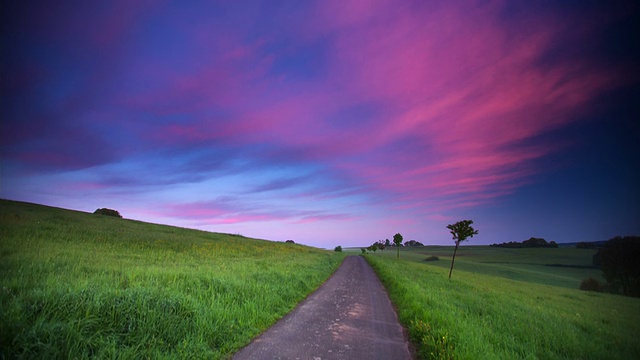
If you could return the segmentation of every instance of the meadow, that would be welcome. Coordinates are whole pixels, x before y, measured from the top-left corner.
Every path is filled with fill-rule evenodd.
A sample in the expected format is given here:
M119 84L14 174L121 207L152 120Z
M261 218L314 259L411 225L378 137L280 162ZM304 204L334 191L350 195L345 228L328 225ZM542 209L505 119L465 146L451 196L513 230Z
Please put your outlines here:
M343 258L342 254L294 244L277 243L231 235L178 228L11 201L0 200L0 358L90 358L227 358L275 322L320 285L336 270Z
M549 248L526 248L514 249L484 246L461 246L455 260L454 272L460 270L520 281L578 289L582 280L591 277L603 282L602 271L594 267L592 260L596 250L592 249L577 249L573 247ZM436 256L441 259L428 264L449 270L454 246L426 246L400 249L404 259L420 262L430 256ZM390 250L385 250L385 256L390 254Z
M400 321L406 328L420 358L433 359L640 359L640 344L637 340L640 329L640 299L578 290L581 280L590 276L600 278L601 271L590 268L592 255L596 251L571 248L547 249L508 249L483 246L463 246L458 251L451 280L447 280L453 247L423 247L401 250L398 261L394 249L365 256L389 292L390 298L397 308ZM438 256L439 260L423 261L430 256Z

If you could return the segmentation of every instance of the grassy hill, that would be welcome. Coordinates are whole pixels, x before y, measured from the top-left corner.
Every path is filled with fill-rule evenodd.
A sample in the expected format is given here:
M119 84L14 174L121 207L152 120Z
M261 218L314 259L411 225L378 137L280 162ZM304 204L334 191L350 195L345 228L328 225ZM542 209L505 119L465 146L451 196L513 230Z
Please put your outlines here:
M395 250L366 256L390 294L391 299L397 307L400 320L408 330L421 358L450 359L517 359L530 358L555 359L640 359L640 344L637 340L640 329L640 299L578 290L581 280L590 276L599 277L602 271L590 268L593 250L575 249L507 249L484 246L466 246L459 249L451 281L447 280L453 247L423 247L400 250L400 260L396 260ZM430 256L438 256L439 260L423 261Z
M332 274L343 258L341 254L299 245L278 243L230 235L178 228L5 200L0 201L0 358L84 358L88 357L131 358L227 358L284 315Z

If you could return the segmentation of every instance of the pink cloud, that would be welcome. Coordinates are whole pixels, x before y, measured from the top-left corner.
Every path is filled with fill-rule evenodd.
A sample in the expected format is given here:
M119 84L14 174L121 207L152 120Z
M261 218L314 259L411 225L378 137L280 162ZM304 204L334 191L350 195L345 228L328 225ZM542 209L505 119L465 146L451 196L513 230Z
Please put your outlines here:
M306 216L295 222L295 223L304 224L316 222L333 221L351 221L356 220L359 218L344 214L321 214L317 215Z
M404 160L393 155L381 161L372 160L357 164L343 164L344 170L357 169L360 178L376 187L402 193L409 199L423 192L429 198L457 194L463 198L486 191L496 196L510 192L527 177L539 170L532 168L532 162L559 149L555 144L543 144L514 147L575 121L589 106L589 101L603 92L620 84L618 73L594 66L584 59L566 59L549 68L542 68L537 63L541 55L550 50L553 40L564 32L577 31L567 28L566 22L552 17L537 19L536 32L519 31L502 27L499 17L500 4L487 6L446 6L427 14L400 8L387 12L392 15L374 20L366 19L355 28L350 25L354 20L346 13L343 29L335 30L334 72L350 85L350 97L372 101L380 101L395 109L382 128L368 140L380 146L409 135L434 150L423 153L390 178L390 163ZM461 202L460 206L468 206L470 202ZM374 13L386 13L381 8Z
M320 2L312 20L288 39L298 44L321 39L327 43L326 77L309 82L297 81L274 71L274 65L284 55L271 50L274 38L269 32L252 41L215 33L215 28L196 26L187 29L210 54L209 62L172 75L165 86L132 96L129 103L160 115L190 112L191 120L157 126L148 137L162 144L217 143L267 145L269 150L263 154L288 152L296 155L296 161L317 161L360 187L384 192L404 201L431 204L426 206L472 206L512 192L541 170L534 167L536 161L562 148L566 143L536 143L535 139L576 121L588 110L591 99L621 83L620 74L592 64L586 59L560 57L554 62L541 67L540 58L551 50L558 38L587 37L588 28L572 29L570 23L550 13L535 14L524 27L514 28L504 22L501 2L441 4L422 8L425 4L400 5L394 2ZM368 114L355 128L344 127L335 118L346 109L374 104L380 113ZM410 140L408 148L395 149ZM582 32L581 36L567 34Z
M181 219L199 224L199 226L233 224L253 222L268 222L275 221L293 224L306 224L315 222L330 221L345 221L357 219L358 218L351 215L339 213L328 213L311 209L311 210L270 210L248 206L239 199L228 198L215 201L208 201L187 203L171 204L165 204L157 206L158 210L154 211L153 215L158 216L158 215L176 219Z
M364 0L330 0L263 5L232 2L204 2L185 7L175 2L117 1L103 4L60 2L50 6L16 3L7 7L7 80L2 89L8 100L3 108L2 147L12 192L33 200L40 193L77 204L93 197L108 206L117 202L134 204L124 212L202 228L253 228L257 235L268 228L288 237L292 229L326 239L327 224L339 224L328 231L361 237L390 232L387 228L406 226L418 233L421 221L448 221L450 215L473 211L473 207L497 202L574 158L571 151L593 133L571 137L573 128L588 132L605 120L594 115L598 100L607 112L617 103L629 108L635 93L624 92L626 100L603 99L629 84L637 88L637 71L628 71L636 52L621 47L634 40L633 35L608 43L632 25L628 9L597 5L544 6L500 1L462 1L456 2ZM582 118L598 124L581 125ZM625 108L614 115L628 116ZM584 163L586 155L574 156Z

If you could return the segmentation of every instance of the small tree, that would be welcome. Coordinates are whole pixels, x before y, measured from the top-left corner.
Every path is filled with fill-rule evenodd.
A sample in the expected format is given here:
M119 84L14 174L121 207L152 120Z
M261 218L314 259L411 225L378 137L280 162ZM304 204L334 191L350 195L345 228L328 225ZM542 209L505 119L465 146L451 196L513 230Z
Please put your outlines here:
M360 249L362 254L365 254L366 253L366 249L364 248L362 248Z
M388 239L385 240L385 245L386 247L390 247L391 245L390 240Z
M447 229L449 229L455 243L455 247L450 270L449 275L449 279L450 279L452 271L454 265L455 257L460 242L465 241L466 239L478 234L478 231L474 229L471 225L473 224L473 220L463 220L453 224L447 225Z
M381 240L376 243L376 244L378 248L379 249L383 252L385 249L385 244L383 240Z
M401 246L403 239L402 235L399 233L398 233L393 236L393 241L396 246L397 250L397 259L399 259L399 247Z
M334 250L336 252L342 252L342 248L339 244L339 246L336 246Z

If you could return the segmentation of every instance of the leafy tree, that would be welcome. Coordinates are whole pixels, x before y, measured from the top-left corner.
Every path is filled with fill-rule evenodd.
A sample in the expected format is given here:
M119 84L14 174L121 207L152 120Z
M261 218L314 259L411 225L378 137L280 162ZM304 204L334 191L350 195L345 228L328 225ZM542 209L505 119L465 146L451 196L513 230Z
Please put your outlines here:
M383 240L378 241L375 245L379 248L377 249L380 249L382 251L386 250L385 249L385 244Z
M478 231L474 229L471 225L473 224L473 220L464 220L451 224L447 225L447 229L449 229L455 243L455 247L453 256L449 275L449 279L450 279L452 271L454 265L455 257L460 242L464 241L471 237L478 234Z
M399 260L399 248L402 243L403 239L402 235L399 233L398 233L393 236L393 241L396 246L397 250L397 257Z
M365 254L366 253L366 249L364 248L362 248L360 249L362 254Z
M593 255L592 259L592 263L594 267L601 268L602 264L601 257L601 250L599 250Z
M336 252L342 252L342 248L339 244L339 246L336 246L334 250Z
M386 247L390 247L391 245L389 239L386 239L385 241L385 245Z
M598 253L600 260L604 278L612 292L616 292L628 296L640 297L640 237L634 236L628 236L624 237L617 237L607 241Z

